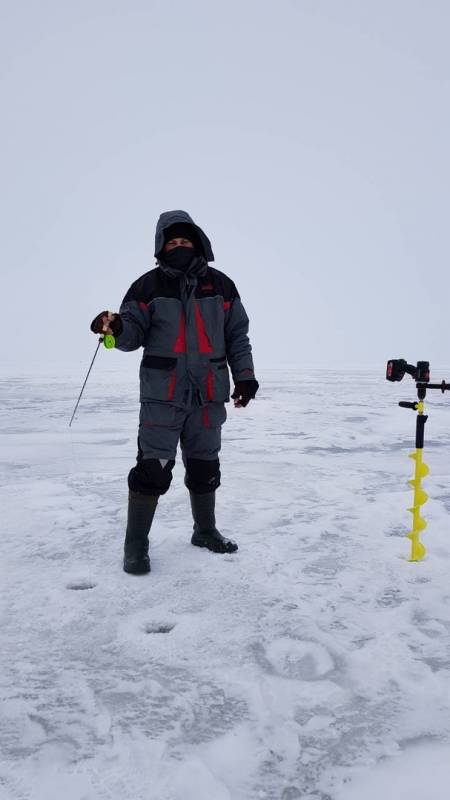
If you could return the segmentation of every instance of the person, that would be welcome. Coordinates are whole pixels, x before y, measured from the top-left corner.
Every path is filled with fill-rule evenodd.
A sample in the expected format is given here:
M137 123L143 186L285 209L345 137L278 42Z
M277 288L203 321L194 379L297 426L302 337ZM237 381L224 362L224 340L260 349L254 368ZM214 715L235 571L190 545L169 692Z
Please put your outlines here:
M180 442L185 472L185 484L189 490L193 520L192 544L219 553L233 553L239 548L235 542L221 535L215 522L215 494L220 484L220 468L221 428L226 419L225 403L230 399L229 366L234 382L233 400L236 408L245 408L255 396L259 386L255 376L248 330L249 321L234 283L228 276L208 264L214 260L210 239L185 211L176 210L162 213L156 226L155 255L157 266L136 280L125 295L119 313L103 311L91 322L91 330L97 334L113 334L118 350L129 351L144 347L140 370L140 411L137 462L128 475L129 496L123 567L127 573L144 574L150 571L148 538L159 498L167 492L171 483L177 448Z

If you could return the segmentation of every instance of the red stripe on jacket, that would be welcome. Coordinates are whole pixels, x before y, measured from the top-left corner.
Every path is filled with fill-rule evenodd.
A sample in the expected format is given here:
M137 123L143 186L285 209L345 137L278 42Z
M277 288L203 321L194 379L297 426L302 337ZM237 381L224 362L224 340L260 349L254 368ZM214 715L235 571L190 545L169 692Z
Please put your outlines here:
M168 393L168 399L169 401L173 400L175 392L176 383L177 381L176 371L175 369L171 376Z
M185 312L182 310L180 319L179 330L177 339L173 348L173 352L180 353L186 352L186 319Z
M204 321L201 312L199 303L196 300L195 305L195 319L197 331L198 343L200 353L209 353L213 352L213 348L207 334Z
M207 400L209 401L213 400L214 394L214 372L210 369L209 369L207 377Z

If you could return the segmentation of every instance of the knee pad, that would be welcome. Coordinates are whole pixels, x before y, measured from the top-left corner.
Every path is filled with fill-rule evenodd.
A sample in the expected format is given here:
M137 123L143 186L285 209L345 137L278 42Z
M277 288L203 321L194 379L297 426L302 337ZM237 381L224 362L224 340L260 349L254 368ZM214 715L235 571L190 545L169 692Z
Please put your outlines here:
M186 469L185 484L189 490L197 494L204 494L215 491L220 485L220 464L219 459L211 460L205 460L192 458L188 458L185 465Z
M175 462L174 460L166 461L164 467L159 459L140 459L135 467L132 468L128 477L128 485L130 490L145 495L157 496L165 494L169 489L172 478L172 472Z

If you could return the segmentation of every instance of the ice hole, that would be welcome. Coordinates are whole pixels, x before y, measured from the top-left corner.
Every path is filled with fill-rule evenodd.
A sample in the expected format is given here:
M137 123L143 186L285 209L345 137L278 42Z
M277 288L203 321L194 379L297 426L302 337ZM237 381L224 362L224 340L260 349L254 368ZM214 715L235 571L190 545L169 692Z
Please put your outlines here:
M145 631L147 634L162 633L168 633L172 631L175 626L175 623L149 623L145 625Z
M81 581L79 582L72 582L68 584L66 588L72 590L86 590L95 588L96 584L88 581Z

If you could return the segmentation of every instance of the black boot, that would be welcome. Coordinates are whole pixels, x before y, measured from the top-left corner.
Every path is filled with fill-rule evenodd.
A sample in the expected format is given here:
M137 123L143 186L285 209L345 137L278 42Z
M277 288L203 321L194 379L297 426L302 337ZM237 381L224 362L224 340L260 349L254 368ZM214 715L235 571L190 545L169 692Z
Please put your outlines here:
M125 572L138 575L150 572L150 562L148 554L148 536L158 501L158 496L149 496L130 491L128 505L128 516L124 550L124 557L123 568Z
M231 553L238 550L238 546L234 541L227 539L220 534L215 525L215 492L210 492L202 494L196 494L190 492L191 505L194 522L194 532L191 539L191 543L197 546L206 548L214 552L221 553Z

